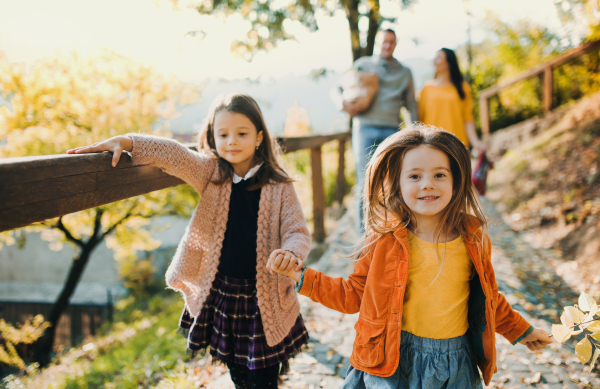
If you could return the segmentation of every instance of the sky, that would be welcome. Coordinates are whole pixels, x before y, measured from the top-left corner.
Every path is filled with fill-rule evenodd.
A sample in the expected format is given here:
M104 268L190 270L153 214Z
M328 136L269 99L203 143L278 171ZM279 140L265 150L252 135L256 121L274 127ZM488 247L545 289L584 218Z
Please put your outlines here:
M181 109L179 118L171 120L173 133L195 133L206 114L212 100L221 93L236 92L248 93L259 101L269 128L276 133L282 133L287 118L286 111L296 101L307 110L313 131L321 133L345 130L348 116L337 110L329 98L329 90L337 84L341 73L349 68L352 60L347 19L341 10L332 17L317 14L319 31L311 33L294 21L285 26L296 37L295 41L284 41L270 52L257 54L251 63L236 57L230 51L231 41L245 37L249 24L236 15L226 20L212 16L202 16L192 9L173 10L166 0L0 0L0 51L13 63L33 64L36 60L73 50L86 54L104 47L153 67L160 71L173 74L182 82L205 85L198 102ZM395 57L411 69L417 91L433 73L431 61L436 51L442 47L455 48L467 41L467 27L471 21L473 42L477 43L485 38L482 21L489 10L495 13L505 22L515 22L524 17L557 31L561 28L554 2L563 0L463 0L469 4L472 16L468 19L462 0L419 0L408 9L400 9L398 0L380 0L382 16L397 16L397 23L381 25L397 31L398 41ZM322 68L328 69L326 76L316 80L306 77L310 72ZM201 39L185 33L201 30L207 34ZM0 98L0 105L10 103Z
M105 0L101 1L81 0L0 0L0 49L11 62L31 64L37 59L54 55L57 50L64 52L74 49L85 53L103 47L156 67L161 71L175 74L183 82L200 83L208 79L227 79L256 78L261 76L278 77L305 75L318 68L344 72L351 64L350 43L346 17L341 11L331 17L320 15L318 19L320 30L312 34L296 23L290 23L289 28L297 40L284 42L271 52L258 54L251 63L234 57L230 51L230 41L243 36L248 24L235 15L226 20L201 15L191 9L174 10L162 0ZM420 0L408 9L400 9L396 1L382 0L382 14L400 15L394 25L385 25L396 30L399 38L395 55L399 60L415 58L430 59L440 47L454 48L465 42L468 19L465 13L462 0ZM479 25L487 9L497 13L503 20L511 22L524 17L554 29L559 29L560 25L553 0L470 0L472 12L473 41L481 41L485 36ZM202 39L185 34L195 30L203 30L208 34Z

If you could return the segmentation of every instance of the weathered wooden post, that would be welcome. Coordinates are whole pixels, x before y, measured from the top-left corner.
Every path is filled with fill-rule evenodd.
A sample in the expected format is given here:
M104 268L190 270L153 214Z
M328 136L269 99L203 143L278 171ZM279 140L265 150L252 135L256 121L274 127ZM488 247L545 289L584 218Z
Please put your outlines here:
M344 138L339 139L338 148L339 157L338 162L337 182L336 193L336 201L342 206L345 193L345 157L346 139Z
M552 110L553 90L553 74L551 66L547 66L544 70L543 75L543 103L545 112L548 112Z
M324 187L322 169L322 155L321 146L317 147L311 149L312 188L313 196L313 216L314 230L313 237L316 242L321 243L325 241L325 228L324 224L325 212L325 202Z

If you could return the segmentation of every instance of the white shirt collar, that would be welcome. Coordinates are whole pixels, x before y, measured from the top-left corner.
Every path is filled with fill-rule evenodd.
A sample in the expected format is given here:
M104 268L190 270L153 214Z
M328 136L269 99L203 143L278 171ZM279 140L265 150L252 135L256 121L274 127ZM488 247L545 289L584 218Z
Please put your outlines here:
M260 163L249 170L247 174L242 178L238 176L234 171L233 176L233 183L237 184L243 180L246 180L254 176L255 174L259 169L262 165L264 163Z

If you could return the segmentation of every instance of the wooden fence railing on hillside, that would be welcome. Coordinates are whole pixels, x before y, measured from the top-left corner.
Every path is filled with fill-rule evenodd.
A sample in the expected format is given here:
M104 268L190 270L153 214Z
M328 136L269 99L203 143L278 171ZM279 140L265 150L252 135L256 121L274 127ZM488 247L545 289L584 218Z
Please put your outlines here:
M481 126L482 131L485 136L490 133L490 123L488 99L502 91L504 89L514 84L536 76L542 75L543 79L543 88L542 99L545 112L551 111L553 107L553 69L571 60L596 49L600 48L600 40L584 43L576 48L568 51L555 58L534 67L517 75L510 79L495 85L479 92L479 99Z
M181 180L165 173L158 168L146 165L134 165L129 157L122 158L114 169L111 165L111 155L107 153L79 155L55 155L0 159L0 231L6 231L72 213L158 190L183 184ZM339 145L339 152L336 199L341 205L345 191L345 167L344 152L351 133L346 132L337 134L289 138L279 138L280 142L286 153L306 149L311 150L314 241L323 242L326 236L324 224L325 210L325 199L322 169L322 155L321 148L324 143L337 140ZM188 145L191 149L196 146Z

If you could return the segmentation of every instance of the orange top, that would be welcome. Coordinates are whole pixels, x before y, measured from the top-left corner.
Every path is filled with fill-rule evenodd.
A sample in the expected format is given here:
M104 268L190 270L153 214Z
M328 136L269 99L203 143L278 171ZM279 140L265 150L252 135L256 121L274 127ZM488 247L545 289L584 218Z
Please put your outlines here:
M357 261L353 272L348 279L329 277L310 268L305 269L302 285L299 293L334 310L351 314L360 312L355 327L356 333L350 363L357 369L376 376L389 377L396 371L399 361L404 297L410 265L410 245L406 228L401 227L394 232L385 234L378 239L368 254ZM482 372L485 383L489 384L493 374L497 371L496 364L495 333L503 335L509 342L515 343L531 326L506 300L499 292L491 262L491 242L488 234L482 234L481 227L475 218L468 216L465 221L468 233L464 240L467 251L476 271L470 290L469 313L469 338L474 348L476 362Z
M463 89L465 93L465 98L461 100L454 85L438 86L428 83L421 89L419 101L418 110L420 116L419 120L425 124L431 125L442 128L454 134L468 147L469 143L466 131L465 123L474 120L473 115L473 106L471 90L467 83L463 81Z

